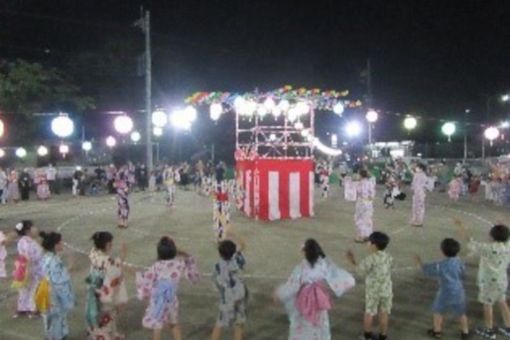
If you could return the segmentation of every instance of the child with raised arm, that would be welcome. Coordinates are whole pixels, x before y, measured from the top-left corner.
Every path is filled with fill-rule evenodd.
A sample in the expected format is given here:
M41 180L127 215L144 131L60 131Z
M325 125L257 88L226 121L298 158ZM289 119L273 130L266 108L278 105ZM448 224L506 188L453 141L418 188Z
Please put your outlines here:
M504 326L497 329L502 335L510 336L510 311L506 299L506 293L508 286L508 280L507 271L510 261L509 228L505 225L499 224L492 227L489 233L491 241L487 242L478 242L468 235L466 228L457 218L454 222L458 226L460 235L468 242L467 247L469 251L480 256L480 261L477 279L477 283L479 290L478 301L483 304L484 318L485 326L476 329L475 333L483 337L490 339L496 339L496 330L494 326L493 315L493 305L498 303L502 315Z
M432 307L433 313L433 328L428 330L427 333L431 338L441 338L442 326L444 314L450 312L459 319L461 331L461 339L468 339L469 335L468 320L466 314L466 298L462 280L463 280L465 270L464 265L460 258L457 256L461 248L459 242L451 238L446 238L441 243L441 251L445 257L442 261L428 263L424 264L419 256L415 255L415 260L417 264L427 277L437 278L439 285L439 289L437 293Z
M144 273L137 273L136 282L138 297L140 299L149 299L149 303L142 321L143 327L153 330L153 340L160 340L163 327L169 326L171 332L174 340L181 340L182 336L178 318L179 301L177 296L178 286L181 279L185 278L194 283L198 281L199 275L195 259L191 256L177 248L173 240L169 236L164 236L160 240L157 246L157 261Z
M218 250L220 257L220 261L215 264L213 271L213 280L220 294L219 308L219 312L217 320L211 336L211 340L219 340L223 329L233 327L234 331L234 340L241 340L243 337L244 325L246 321L246 308L248 297L248 290L241 276L241 272L244 268L246 262L242 252L246 247L246 242L233 231L229 225L225 231L225 239L220 241L218 245Z
M391 239L384 233L380 232L373 232L368 239L368 245L370 254L358 264L352 251L347 251L347 260L355 267L357 272L365 277L365 310L363 326L364 328L362 339L369 340L373 339L372 328L373 320L374 316L378 315L380 333L376 339L383 340L387 339L389 313L391 313L393 296L391 275L392 257L385 251Z

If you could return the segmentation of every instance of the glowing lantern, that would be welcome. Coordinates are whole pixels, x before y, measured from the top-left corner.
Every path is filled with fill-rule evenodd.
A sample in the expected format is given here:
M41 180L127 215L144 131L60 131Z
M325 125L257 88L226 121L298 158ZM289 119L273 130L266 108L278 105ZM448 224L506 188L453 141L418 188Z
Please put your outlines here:
M135 132L132 132L130 137L133 142L135 143L139 142L141 138L141 134L137 131L133 131Z
M404 128L408 130L412 130L416 128L417 124L417 120L415 117L409 116L404 119Z
M491 147L493 142L493 141L498 138L500 134L499 130L495 127L492 126L485 129L484 134L485 138L489 140L490 142Z
M455 133L456 129L456 127L454 123L452 122L448 122L444 123L441 129L443 134L447 136L448 137L448 141L451 141L451 136Z
M369 110L366 115L366 118L369 123L375 123L377 121L378 117L378 113L374 110Z
M59 147L59 152L64 156L69 153L69 146L65 144L61 144Z
M73 122L68 116L64 115L60 115L52 120L51 125L52 132L59 137L63 138L68 137L74 132L74 124Z
M114 121L114 126L115 130L121 134L126 134L130 132L133 128L133 122L131 118L125 115L121 115L121 116L116 117Z
M89 152L92 148L92 143L89 141L84 141L82 144L82 149L87 152Z
M157 127L164 127L168 122L168 116L164 111L160 110L157 110L152 113L152 124Z
M42 146L39 146L37 150L37 154L41 157L47 156L48 155L48 151L47 147L40 145Z
M210 118L215 121L217 121L220 117L223 112L223 107L221 104L217 103L212 103L210 107Z
M106 139L106 145L111 148L113 148L116 144L116 139L112 136L108 136Z
M344 111L344 106L340 101L333 106L333 112L338 115L342 115Z
M22 158L26 157L27 153L27 151L22 147L16 149L15 153L18 158Z

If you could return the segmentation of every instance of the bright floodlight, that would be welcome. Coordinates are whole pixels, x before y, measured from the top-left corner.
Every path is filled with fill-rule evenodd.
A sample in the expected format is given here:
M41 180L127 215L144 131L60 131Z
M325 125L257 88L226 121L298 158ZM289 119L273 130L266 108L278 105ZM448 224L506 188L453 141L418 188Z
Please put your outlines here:
M210 107L210 118L215 121L218 120L223 112L223 108L222 104L218 103L212 103Z
M170 117L170 121L172 125L176 128L185 130L189 130L191 127L191 123L189 115L189 112L186 112L186 110L177 110L173 111Z
M355 137L361 134L362 129L360 123L356 121L351 121L347 123L344 129L347 136L350 137Z
M139 142L141 138L141 134L137 131L133 131L135 132L132 132L130 136L131 140L135 143Z
M366 118L369 123L375 123L377 121L378 117L378 113L374 110L369 110L366 115Z
M4 150L0 148L0 158L3 158L5 155L5 151Z
M133 121L130 117L125 115L121 115L121 116L116 117L114 121L114 126L115 130L121 134L126 134L130 132L133 128Z
M344 111L344 105L340 102L339 102L335 104L333 108L333 112L338 115L342 115Z
M168 116L164 111L160 110L157 110L152 113L152 124L157 127L164 127L168 122Z
M82 149L87 152L89 152L92 148L92 143L89 141L84 141L82 144Z
M2 120L0 118L0 137L2 137L4 133L4 124Z
M502 101L506 102L510 100L510 95L508 94L504 94L506 95L502 95L501 98Z
M69 146L65 144L61 144L59 147L59 152L64 155L67 155L65 154L69 153Z
M192 106L187 106L184 110L185 114L186 112L187 119L188 119L190 123L195 121L197 118L197 110Z
M37 154L41 157L43 157L47 155L48 155L48 151L47 147L40 145L42 146L39 146L37 150Z
M441 129L443 134L444 134L449 137L450 137L455 133L456 129L455 123L451 122L447 122L445 123L444 123Z
M60 115L52 120L51 125L52 132L59 137L63 138L68 137L73 133L74 129L74 124L73 122L68 116L64 115Z
M498 138L500 134L499 130L495 127L492 126L485 129L484 134L485 138L492 142L493 141Z
M116 139L112 136L108 136L106 139L106 145L111 148L113 148L116 144Z
M413 130L417 125L417 121L415 117L406 117L404 120L404 128L408 130Z
M154 127L153 130L153 134L158 137L162 136L163 132L163 129L159 127Z
M268 112L270 112L275 108L275 104L274 100L270 97L269 97L264 101L264 105Z
M26 157L27 153L26 149L22 148L24 147L20 147L16 149L15 153L18 158L22 158Z

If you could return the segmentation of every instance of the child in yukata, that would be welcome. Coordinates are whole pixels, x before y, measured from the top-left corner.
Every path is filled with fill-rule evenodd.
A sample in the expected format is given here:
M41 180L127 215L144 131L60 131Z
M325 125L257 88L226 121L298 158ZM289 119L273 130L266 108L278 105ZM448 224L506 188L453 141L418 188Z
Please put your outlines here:
M365 277L365 299L364 332L361 339L368 340L374 339L383 340L387 340L389 314L391 313L393 296L391 273L393 259L385 250L391 240L387 235L381 232L374 232L368 237L370 255L365 258L358 264L352 251L347 251L347 260L355 267L357 272ZM372 332L373 317L378 315L380 332L378 336L374 338Z
M441 261L428 263L424 264L419 256L415 256L415 260L417 264L426 276L437 279L439 284L439 288L432 307L433 315L433 328L428 330L427 333L431 338L441 338L442 327L444 316L447 312L451 312L459 320L461 332L461 339L468 339L470 335L468 325L468 319L466 315L466 299L464 287L462 282L465 274L465 268L461 259L457 256L461 248L459 242L451 238L446 238L441 243L441 250L445 258Z
M44 274L49 283L50 291L50 305L47 311L42 312L43 316L44 328L46 336L45 340L65 340L69 334L69 329L67 321L67 314L75 307L75 299L69 273L58 253L63 250L62 235L54 232L46 233L41 231L42 246L46 252L42 260L43 264Z
M20 268L24 267L27 268L22 275L24 279L18 280L16 287L18 290L18 295L17 310L13 317L14 318L24 315L30 318L34 317L37 313L35 304L34 295L40 281L44 275L42 266L43 250L36 239L37 235L37 229L33 226L33 222L29 220L24 220L15 226L15 230L20 238L17 245L18 256L15 265L15 273Z
M477 285L479 289L478 301L483 304L484 318L485 326L475 329L475 333L482 337L495 340L497 331L506 337L510 336L510 311L506 299L506 294L508 286L508 279L507 270L510 263L510 247L509 240L510 232L508 227L500 224L492 227L489 233L491 242L478 242L471 238L463 224L457 218L454 223L459 227L459 232L464 239L468 241L467 247L470 252L480 256L480 261L477 279ZM503 323L503 327L494 328L493 312L493 305L498 303L502 315Z
M137 273L136 280L137 294L139 299L149 299L149 304L144 315L142 322L143 327L153 330L153 340L160 340L163 328L169 326L174 340L182 340L182 334L178 319L179 300L177 296L178 286L181 279L185 278L193 283L198 281L199 275L195 258L180 250L176 246L173 240L166 236L161 238L157 246L158 260L144 273Z
M274 300L280 300L284 305L290 321L289 340L308 340L312 339L331 340L331 333L329 319L329 311L332 307L328 289L328 286L338 298L355 285L355 279L350 273L338 267L328 259L317 241L313 239L306 240L302 249L304 259L294 269L286 283L277 288L274 294Z
M220 294L219 311L218 317L211 338L213 340L219 340L224 328L234 328L234 339L239 340L243 339L243 332L246 319L246 311L248 296L248 291L242 278L241 273L244 268L246 262L242 252L246 247L246 243L232 231L231 226L225 230L225 239L219 242L218 249L220 257L220 261L215 264L213 271L213 280Z
M119 257L112 257L113 241L113 235L109 232L101 231L95 233L92 237L94 247L89 254L90 264L89 276L86 279L87 287L86 298L86 319L88 327L89 339L94 340L124 340L125 336L118 332L117 323L121 309L126 304L128 300L127 292L123 275L123 263L127 254L127 248L123 243Z

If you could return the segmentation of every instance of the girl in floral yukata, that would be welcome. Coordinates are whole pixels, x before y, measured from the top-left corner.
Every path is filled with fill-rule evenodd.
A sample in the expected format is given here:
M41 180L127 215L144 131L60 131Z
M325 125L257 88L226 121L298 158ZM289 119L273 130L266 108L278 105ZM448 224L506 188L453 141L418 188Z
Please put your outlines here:
M15 226L15 230L20 238L17 244L18 257L15 264L15 281L16 279L16 272L24 266L25 272L20 275L24 277L18 286L18 295L17 310L13 317L14 318L25 315L31 318L37 314L34 298L34 294L41 279L44 275L42 264L43 250L35 238L37 234L37 229L33 226L33 222L29 220L24 220Z
M126 171L119 171L118 176L116 180L114 185L117 193L117 200L118 208L117 212L118 218L118 227L123 229L128 227L128 220L130 211L129 200L129 185L127 179Z
M231 225L225 231L225 239L219 242L218 249L220 260L214 267L213 274L213 280L220 294L219 311L218 317L210 340L219 340L223 329L226 328L234 328L234 340L242 340L243 336L243 330L246 319L246 308L248 297L248 291L241 277L241 272L244 268L246 262L242 252L246 248L246 243L231 230Z
M196 262L193 257L182 251L178 250L173 240L169 237L161 237L157 247L158 260L144 273L137 273L136 280L138 299L149 299L149 303L142 321L143 327L153 330L153 340L160 340L162 331L165 326L169 326L174 340L182 340L181 330L178 320L179 301L177 295L178 286L180 281L183 277L194 283L198 281L199 275Z
M331 340L329 317L328 312L332 307L327 287L338 297L355 285L355 279L351 274L338 267L326 257L319 244L313 239L307 239L303 247L304 259L293 271L287 282L276 290L275 297L284 303L290 320L289 340Z
M71 279L68 271L64 266L63 262L58 253L63 250L62 236L58 233L52 232L49 233L41 232L42 242L42 246L46 252L42 260L44 273L48 281L50 289L50 305L47 311L43 312L44 329L46 336L45 340L65 340L69 333L69 329L67 321L67 313L74 308L75 302Z
M91 264L89 275L86 280L88 288L86 298L86 320L88 325L90 338L93 340L121 340L125 337L117 332L117 321L120 309L128 300L127 293L123 276L123 270L122 265L126 257L127 251L125 244L122 244L121 253L120 257L111 257L113 237L111 233L107 232L96 232L92 237L94 244L94 249L91 250L89 257Z
M361 169L359 172L361 179L357 184L356 195L357 199L356 201L355 214L354 218L357 230L357 235L354 242L361 243L365 242L373 231L373 200L375 196L375 183L373 178L371 178L367 170Z
M457 202L459 198L460 194L462 190L462 180L460 176L455 176L450 182L448 186L448 195L451 201Z

